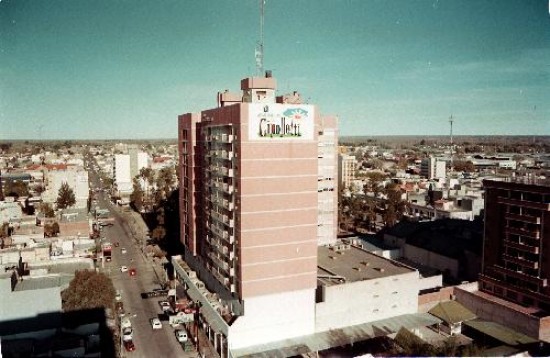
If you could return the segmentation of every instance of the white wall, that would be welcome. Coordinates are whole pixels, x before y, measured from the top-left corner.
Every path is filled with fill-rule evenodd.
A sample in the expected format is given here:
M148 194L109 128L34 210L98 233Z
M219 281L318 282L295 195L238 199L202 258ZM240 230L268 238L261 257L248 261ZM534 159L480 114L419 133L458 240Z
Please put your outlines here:
M314 333L315 325L315 290L304 290L250 298L244 301L244 316L239 317L229 328L228 336L229 346L231 350L245 347Z
M417 313L418 301L419 275L416 270L409 273L368 280L330 286L325 286L324 302L316 303L316 332L320 332L370 322L404 314Z
M57 201L59 190L63 183L67 183L75 195L76 204L72 207L79 208L86 208L89 191L88 172L80 168L69 168L65 170L56 170L48 171L46 178L46 190L42 195L43 201L53 203Z

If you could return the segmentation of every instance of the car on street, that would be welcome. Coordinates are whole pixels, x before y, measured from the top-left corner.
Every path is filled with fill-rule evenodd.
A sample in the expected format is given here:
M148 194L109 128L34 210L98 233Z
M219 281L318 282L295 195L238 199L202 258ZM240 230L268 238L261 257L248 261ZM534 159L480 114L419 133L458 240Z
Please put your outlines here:
M162 329L162 324L159 318L155 317L150 320L151 324L153 330L157 330Z
M181 329L175 331L175 335L178 341L178 342L182 343L187 342L188 338L187 332L185 330Z
M126 272L128 271L128 267L126 266L121 266L120 269L121 272Z
M163 312L166 312L171 310L171 306L169 302L167 301L159 301L159 304L162 309Z
M131 341L133 338L133 331L131 327L127 327L125 328L124 328L122 332L123 332L123 336L122 337L123 341Z
M132 340L128 340L130 341L124 341L124 346L126 350L126 351L131 352L135 351L135 346Z

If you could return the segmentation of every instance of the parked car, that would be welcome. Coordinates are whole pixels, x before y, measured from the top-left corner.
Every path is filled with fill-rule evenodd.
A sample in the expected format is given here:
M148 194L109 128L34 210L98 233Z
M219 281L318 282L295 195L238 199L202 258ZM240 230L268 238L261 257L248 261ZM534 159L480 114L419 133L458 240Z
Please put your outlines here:
M130 341L124 341L124 346L126 350L126 351L131 352L136 350L135 346L132 340L128 340Z
M127 252L126 248L122 248L121 251L122 254L126 254Z
M178 342L183 343L187 341L188 340L188 336L186 331L184 330L176 330L175 333L176 337L178 341Z
M135 268L131 268L130 270L129 268L129 272L128 270L130 276L136 276L137 274L137 272Z
M162 324L159 318L155 317L150 320L153 331L154 330L162 329Z
M126 272L128 271L128 267L126 266L121 266L120 269L121 272Z
M127 327L123 329L123 333L122 337L123 341L131 341L133 338L133 331L131 327Z
M159 305L161 306L163 312L165 312L170 311L172 307L168 301L159 301Z

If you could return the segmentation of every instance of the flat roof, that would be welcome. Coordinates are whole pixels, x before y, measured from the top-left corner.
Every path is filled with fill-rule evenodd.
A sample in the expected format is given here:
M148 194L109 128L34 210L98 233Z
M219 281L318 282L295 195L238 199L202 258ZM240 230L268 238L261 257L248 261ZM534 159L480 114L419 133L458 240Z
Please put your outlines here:
M73 275L65 274L56 274L56 275L37 277L24 277L23 281L18 281L13 291L22 291L44 289L50 288L67 286L73 278Z
M318 246L318 281L323 285L329 286L349 282L353 282L374 279L414 272L414 269L398 262L376 255L353 245L345 244L340 244L333 246Z

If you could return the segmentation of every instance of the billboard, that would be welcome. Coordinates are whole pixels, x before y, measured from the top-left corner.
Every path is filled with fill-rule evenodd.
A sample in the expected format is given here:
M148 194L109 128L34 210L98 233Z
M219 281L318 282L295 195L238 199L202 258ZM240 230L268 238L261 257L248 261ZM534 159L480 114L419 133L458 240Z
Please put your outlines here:
M249 140L262 140L269 141L292 140L313 140L314 136L314 109L313 105L303 105L277 104L273 103L267 104L254 103L249 105Z

